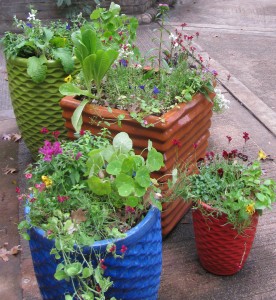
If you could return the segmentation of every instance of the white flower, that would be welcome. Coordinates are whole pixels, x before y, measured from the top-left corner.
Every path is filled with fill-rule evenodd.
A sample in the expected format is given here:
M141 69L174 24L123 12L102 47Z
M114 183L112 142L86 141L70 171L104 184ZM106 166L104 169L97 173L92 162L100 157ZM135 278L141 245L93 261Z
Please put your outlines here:
M26 18L30 21L35 20L36 15L34 14L36 13L29 13L29 17Z
M171 33L170 32L169 39L173 41L176 39L176 36Z
M217 112L222 112L227 109L229 108L230 100L226 99L224 95L222 93L220 89L216 88L215 87L215 91L216 95L214 99L214 111Z

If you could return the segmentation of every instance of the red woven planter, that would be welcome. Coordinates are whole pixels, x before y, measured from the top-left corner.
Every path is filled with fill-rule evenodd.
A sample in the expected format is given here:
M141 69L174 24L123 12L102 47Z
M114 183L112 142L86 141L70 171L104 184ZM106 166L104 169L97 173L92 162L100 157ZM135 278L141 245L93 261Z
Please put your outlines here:
M193 210L193 221L195 236L197 250L201 265L208 271L217 275L232 275L241 270L245 263L251 249L255 236L258 219L258 215L256 212L253 216L251 224L244 232L241 236L236 230L234 230L232 225L226 223L228 222L226 215L221 216L217 218L209 215L212 211L211 207L205 204L202 205L208 211L208 216L204 216L199 209Z

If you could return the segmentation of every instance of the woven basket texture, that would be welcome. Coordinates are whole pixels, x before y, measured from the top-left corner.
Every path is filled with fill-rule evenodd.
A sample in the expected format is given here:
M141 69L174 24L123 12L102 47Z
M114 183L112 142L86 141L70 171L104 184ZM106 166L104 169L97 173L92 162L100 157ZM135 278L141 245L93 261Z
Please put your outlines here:
M62 96L59 92L59 87L64 81L66 75L60 63L53 61L48 62L47 67L47 75L45 81L38 84L33 82L27 73L27 59L19 58L7 61L7 68L10 94L14 111L19 129L25 142L33 157L36 157L38 150L43 144L45 136L39 132L44 127L48 128L51 131L60 131L65 137L64 121L62 117L62 112L59 103Z
M115 241L118 252L124 244L128 249L123 259L117 258L116 260L110 253L105 257L104 263L107 267L104 274L111 277L113 284L107 294L107 299L113 297L124 300L140 300L144 299L153 300L157 300L162 267L162 251L161 216L160 211L156 208L151 208L142 222L128 232L126 238ZM72 288L71 284L65 281L58 281L53 277L58 263L54 256L49 254L54 244L54 242L45 238L45 232L40 229L35 228L30 230L30 247L36 276L41 294L44 300L64 300L64 293L72 293ZM99 253L104 252L109 241L105 240L94 243L93 249L87 246L84 250L88 258L92 256L91 253ZM91 260L96 263L95 257Z
M250 252L255 236L258 219L258 213L253 214L251 225L241 234L237 234L239 233L233 229L232 225L228 224L227 216L225 215L217 217L203 215L199 209L195 209L192 214L196 245L197 251L201 265L208 271L217 275L232 275L240 271L244 265Z

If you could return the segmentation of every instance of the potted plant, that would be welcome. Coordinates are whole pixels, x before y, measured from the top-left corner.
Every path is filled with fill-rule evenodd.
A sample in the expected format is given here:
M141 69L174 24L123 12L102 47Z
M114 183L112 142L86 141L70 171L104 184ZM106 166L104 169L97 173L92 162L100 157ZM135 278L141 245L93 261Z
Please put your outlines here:
M161 206L159 202L160 194L156 180L150 177L151 172L159 170L163 163L162 155L153 148L150 141L147 149L148 155L146 160L141 156L134 153L131 140L126 133L122 132L115 136L111 144L103 135L95 137L88 132L82 133L78 140L63 142L51 142L47 140L39 151L39 160L27 169L25 176L28 180L28 194L22 194L18 191L20 200L26 200L26 219L20 223L19 228L24 237L30 240L30 246L35 272L43 299L106 299L135 299L157 299L162 265L162 242L160 212Z
M257 160L252 163L248 163L248 156L234 148L233 150L229 151L224 150L221 155L208 152L205 158L198 161L198 173L190 176L187 176L185 171L180 173L178 183L175 187L173 197L181 196L185 199L193 200L194 203L192 212L196 246L201 265L209 272L219 275L230 275L234 274L242 269L250 252L254 238L258 221L258 216L261 215L264 209L272 207L272 203L275 202L275 193L276 183L272 179L262 178L262 172L260 161ZM249 140L249 134L244 132L243 137L245 141ZM229 144L233 138L227 136Z
M12 102L18 126L25 141L33 156L37 153L37 151L43 142L39 129L45 127L52 131L59 131L64 134L63 121L61 114L61 110L58 104L60 100L59 86L65 81L70 81L71 76L76 68L75 61L72 54L72 50L71 33L76 30L83 20L80 16L68 23L63 23L59 21L53 22L48 25L44 25L37 17L37 11L32 8L26 21L18 20L15 15L14 19L16 27L21 32L6 32L4 36L1 40L3 47L6 59L9 87Z
M72 38L74 43L76 56L81 65L81 76L74 78L72 82L63 84L60 88L61 94L66 95L60 102L70 138L74 138L74 133L82 129L89 130L95 134L103 128L107 128L113 136L121 131L127 132L133 140L135 151L141 151L147 144L148 138L153 141L154 147L164 155L165 165L156 176L160 177L172 169L176 158L176 153L174 145L178 146L178 158L186 161L193 160L193 145L197 143L199 155L204 156L208 144L209 130L211 123L212 109L215 96L213 84L216 72L209 72L208 68L198 63L198 59L202 60L202 56L197 56L191 42L194 37L185 35L178 31L170 36L170 47L166 50L162 48L164 32L164 16L168 8L167 4L159 6L161 19L160 40L157 57L145 59L137 54L136 47L130 44L123 43L118 51L112 45L112 39L108 46L100 41L91 26L82 27L79 33L75 33ZM174 202L174 206L166 205L166 211L163 215L165 219L163 223L163 233L167 235L189 207L185 202ZM97 15L100 19L101 12L95 13L91 15Z

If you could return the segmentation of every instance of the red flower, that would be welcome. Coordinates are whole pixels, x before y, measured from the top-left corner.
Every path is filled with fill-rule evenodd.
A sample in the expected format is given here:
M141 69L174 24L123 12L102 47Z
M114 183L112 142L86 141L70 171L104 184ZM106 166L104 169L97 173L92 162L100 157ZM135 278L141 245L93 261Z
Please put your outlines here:
M247 132L243 132L243 139L245 140L245 144L250 138L249 137L249 135Z
M211 152L206 152L206 154L205 155L208 160L212 160L213 159L215 155L213 151L209 151Z
M194 143L193 146L194 149L197 149L198 148L198 144L196 143Z
M128 248L124 245L123 244L120 250L120 252L124 254L127 250Z
M114 244L112 245L111 246L108 250L108 252L112 253L116 251L116 245Z
M62 196L58 195L57 198L59 203L60 202L61 203L69 199L69 197L67 196Z
M229 144L232 140L232 137L230 136L226 136L226 139L227 137Z
M21 192L19 187L15 187L17 188L15 190L17 194L20 194Z
M229 157L229 155L227 151L225 150L223 150L222 155L224 159L228 159Z
M82 136L85 134L85 130L81 129L79 133L81 137Z
M59 137L60 133L59 131L53 131L52 134L56 139Z
M43 127L40 131L40 133L45 134L46 134L50 131L45 127Z
M186 23L182 23L180 26L182 27L182 29L188 25Z
M128 213L132 213L130 214L135 213L135 209L134 208L130 206L126 206L125 208L125 212Z
M108 269L107 268L107 267L108 266L104 265L104 259L100 259L99 263L100 261L100 268L104 270Z
M221 168L217 170L217 172L220 178L221 177L222 177L224 172L225 171Z
M179 139L173 139L172 142L172 144L178 147L179 149L181 147L181 143Z
M236 149L234 149L228 154L229 158L235 158L237 156L238 152L238 150Z
M199 32L196 32L196 36L198 37L199 36Z

